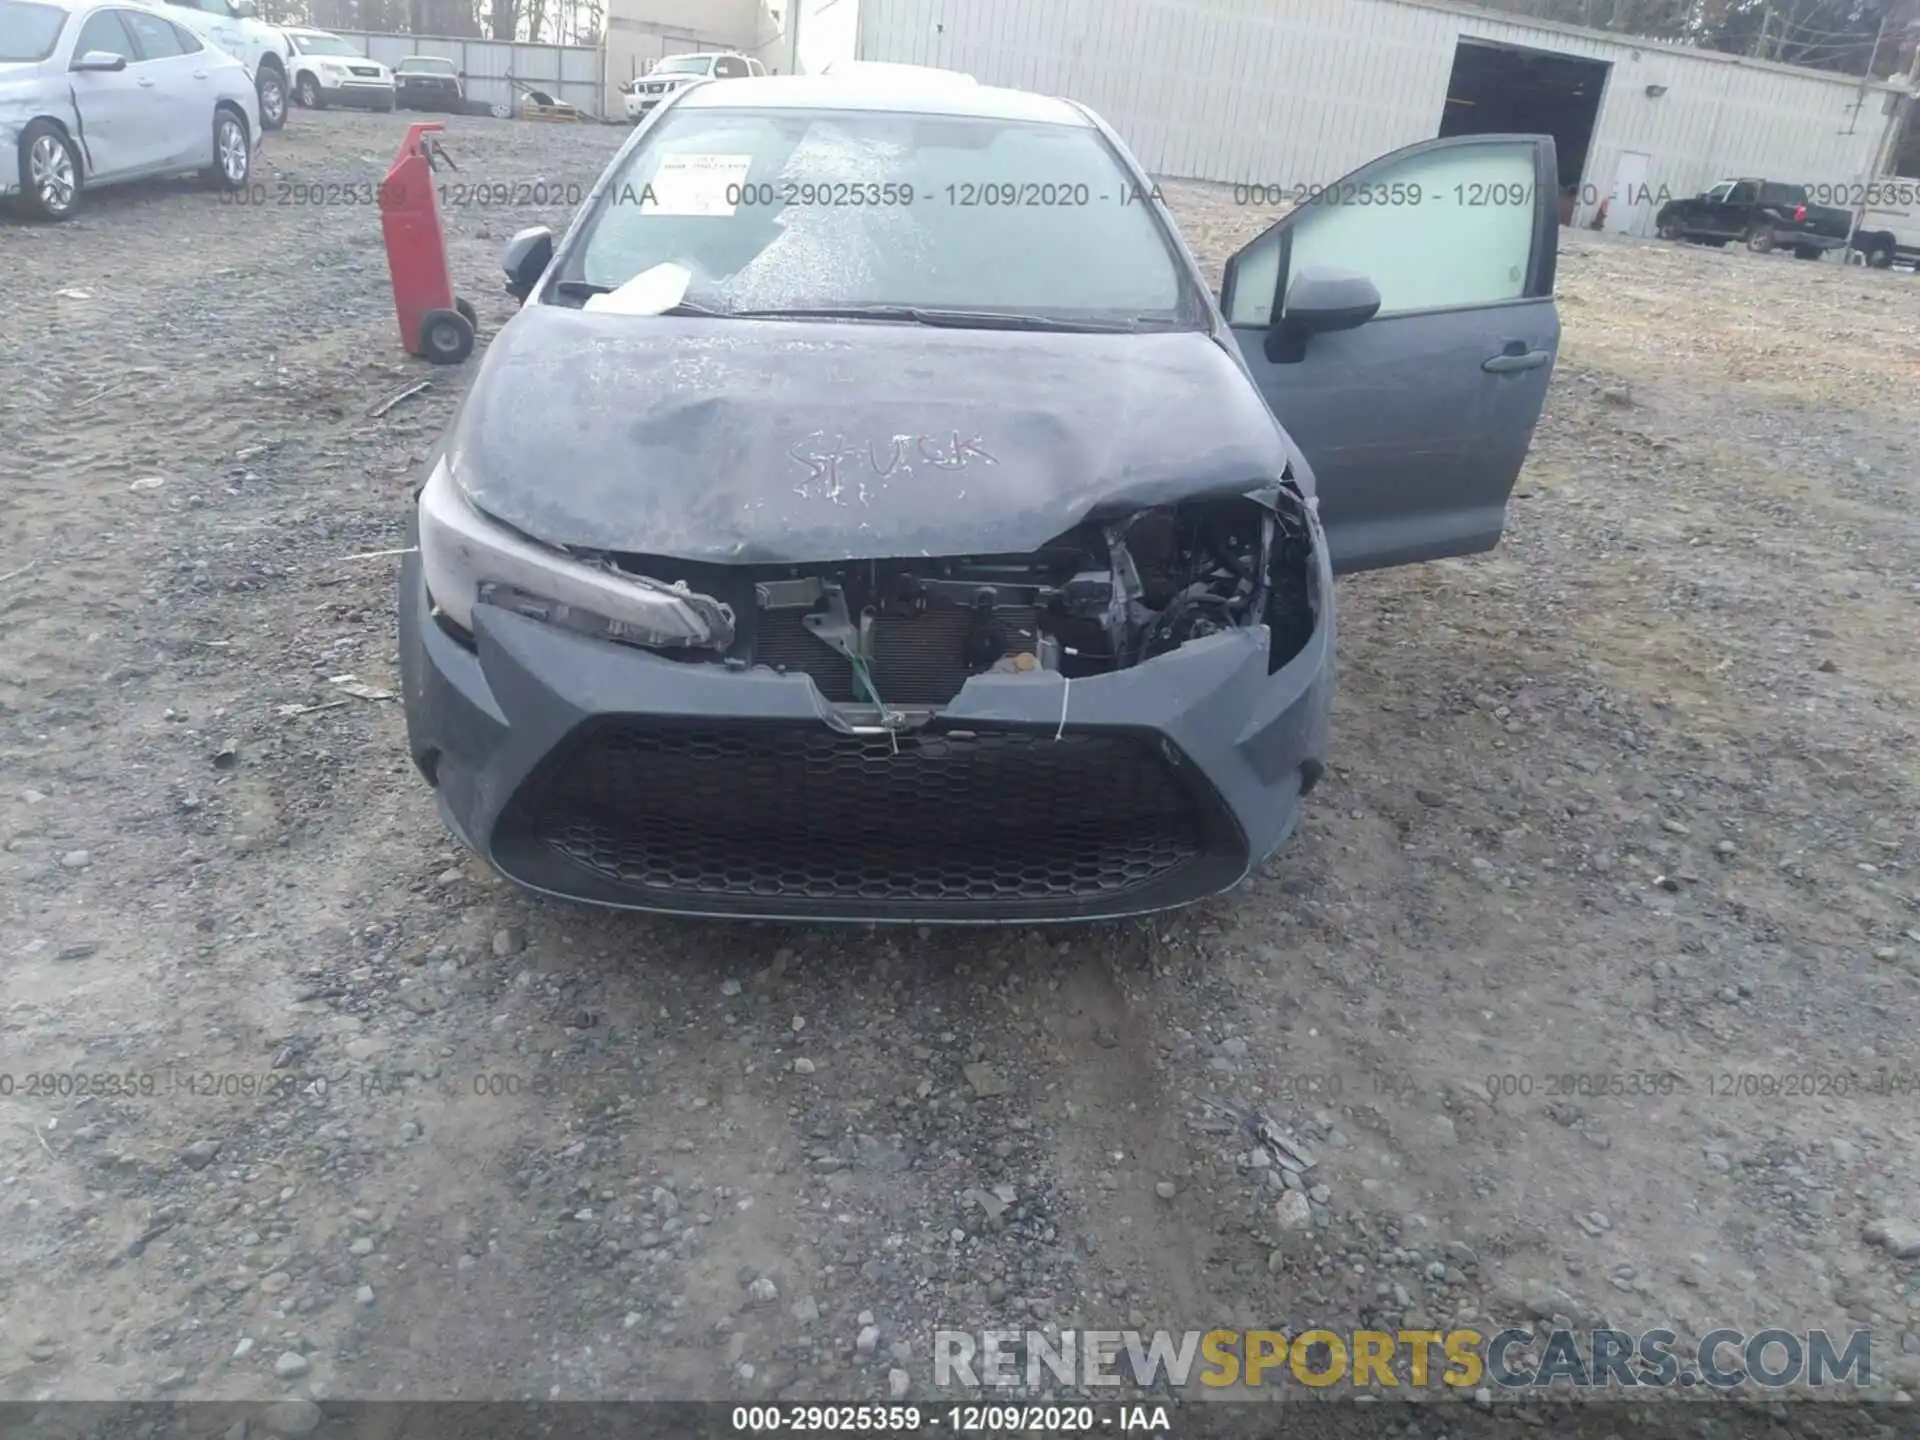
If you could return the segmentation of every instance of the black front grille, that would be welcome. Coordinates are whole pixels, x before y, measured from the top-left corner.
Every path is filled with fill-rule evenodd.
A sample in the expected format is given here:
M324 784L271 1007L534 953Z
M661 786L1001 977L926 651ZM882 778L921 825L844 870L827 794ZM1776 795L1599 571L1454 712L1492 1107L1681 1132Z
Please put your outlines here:
M350 73L356 76L378 78L381 72L377 67L348 66Z
M897 737L849 736L817 723L667 723L621 717L592 724L517 795L494 832L494 858L511 876L541 888L617 904L714 914L778 914L857 918L1012 918L1083 913L1137 898L1142 910L1197 897L1238 877L1238 834L1203 783L1193 785L1155 737L1103 732L929 730Z

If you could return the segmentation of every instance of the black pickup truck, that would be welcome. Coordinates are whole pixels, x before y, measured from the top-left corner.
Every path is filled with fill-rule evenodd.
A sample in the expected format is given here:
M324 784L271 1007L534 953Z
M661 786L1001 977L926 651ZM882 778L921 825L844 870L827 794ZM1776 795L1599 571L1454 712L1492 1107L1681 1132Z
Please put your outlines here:
M1656 215L1656 232L1665 239L1693 241L1721 246L1736 239L1758 254L1789 247L1799 259L1817 259L1829 250L1845 247L1854 219L1850 210L1812 204L1804 187L1749 178L1723 180L1698 196L1670 201Z

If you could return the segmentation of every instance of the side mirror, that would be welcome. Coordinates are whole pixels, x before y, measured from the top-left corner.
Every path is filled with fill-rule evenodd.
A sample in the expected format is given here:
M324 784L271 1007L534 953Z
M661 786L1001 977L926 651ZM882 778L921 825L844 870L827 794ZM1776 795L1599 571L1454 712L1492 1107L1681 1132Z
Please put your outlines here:
M468 77L467 72L463 70L457 72L457 78L462 81L465 81Z
M548 227L531 227L517 233L510 241L503 256L503 267L507 279L505 290L523 304L551 261L553 254L553 233Z
M71 69L75 71L92 72L119 72L125 70L128 62L125 56L107 51L91 51L83 54L72 63Z
M1303 268L1290 283L1282 316L1267 338L1268 358L1278 363L1292 363L1303 358L1307 339L1313 335L1351 330L1375 317L1383 300L1375 284L1365 274L1328 267Z

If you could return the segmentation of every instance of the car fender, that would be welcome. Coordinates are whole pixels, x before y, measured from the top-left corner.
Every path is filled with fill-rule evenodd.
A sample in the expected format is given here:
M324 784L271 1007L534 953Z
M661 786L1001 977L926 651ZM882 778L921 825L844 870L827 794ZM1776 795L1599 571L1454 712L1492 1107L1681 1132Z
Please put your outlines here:
M50 121L60 127L71 140L78 155L82 177L90 175L93 169L85 142L83 121L77 108L72 88L63 74L55 84L46 87L49 93L18 105L0 108L0 145L5 147L8 175L12 174L20 138L28 126L42 120Z
M257 150L263 141L264 131L260 115L258 93L252 69L237 62L220 66L216 74L216 101L239 109L247 127L249 144Z
M256 76L270 60L286 73L290 46L281 32L275 27L256 19L236 19L229 22L237 28L238 44L243 52L240 56Z

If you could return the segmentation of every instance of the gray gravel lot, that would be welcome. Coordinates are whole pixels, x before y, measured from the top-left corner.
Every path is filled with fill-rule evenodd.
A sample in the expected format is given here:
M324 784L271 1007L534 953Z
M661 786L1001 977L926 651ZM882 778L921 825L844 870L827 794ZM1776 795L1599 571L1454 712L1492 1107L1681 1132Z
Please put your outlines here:
M1920 371L1920 279L1727 252L1563 236L1561 362L1503 545L1491 555L1345 580L1334 764L1295 843L1236 895L1149 923L989 935L661 923L540 903L493 879L449 842L406 758L397 703L348 695L333 677L396 689L393 585L399 547L411 482L463 383L400 353L375 213L323 188L377 182L405 117L299 112L260 157L264 204L237 206L185 183L101 193L66 227L1 222L0 452L12 456L0 514L0 1397L874 1397L931 1395L935 1326L1485 1326L1565 1317L1642 1328L1873 1326L1876 1382L1888 1393L1920 1384L1920 1257L1884 1221L1920 1224L1920 661L1920 535L1913 400ZM497 254L523 224L561 225L624 131L453 119L449 185L555 186L450 207L452 263L488 334L511 316ZM1210 266L1262 224L1213 189L1175 184L1168 194ZM1292 1182L1219 1105L1265 1108L1316 1162ZM433 387L370 419L374 406L422 378Z

